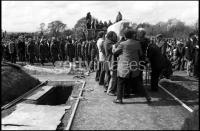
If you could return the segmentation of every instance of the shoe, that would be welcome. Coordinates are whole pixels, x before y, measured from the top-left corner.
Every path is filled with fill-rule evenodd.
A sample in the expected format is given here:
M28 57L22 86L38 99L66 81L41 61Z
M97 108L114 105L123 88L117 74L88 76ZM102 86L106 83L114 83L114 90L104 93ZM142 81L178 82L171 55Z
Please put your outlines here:
M122 100L115 99L114 101L113 99L113 103L120 104L124 103L122 101Z
M158 89L151 89L152 92L158 92Z
M115 96L115 94L110 92L106 94L110 96Z
M125 94L124 96L125 100L126 98L130 98L130 94Z
M148 103L151 103L151 97L147 97L146 99Z

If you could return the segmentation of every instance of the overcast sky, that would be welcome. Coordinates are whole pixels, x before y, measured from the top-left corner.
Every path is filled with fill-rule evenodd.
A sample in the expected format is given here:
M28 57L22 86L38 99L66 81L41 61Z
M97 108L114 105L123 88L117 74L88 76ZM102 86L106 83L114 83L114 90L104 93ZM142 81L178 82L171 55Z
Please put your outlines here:
M183 21L187 24L193 24L198 18L198 1L175 1L177 2L171 1L139 1L2 1L2 29L8 31L25 31L29 32L38 30L40 23L44 22L46 25L50 22L56 20L60 20L67 25L68 28L72 28L79 19L86 16L87 12L91 12L91 15L94 16L100 20L106 21L110 20L113 22L115 21L118 11L122 12L123 19L127 19L132 21L136 23L144 22L148 22L154 24L160 21L166 22L169 18L175 18L179 19Z

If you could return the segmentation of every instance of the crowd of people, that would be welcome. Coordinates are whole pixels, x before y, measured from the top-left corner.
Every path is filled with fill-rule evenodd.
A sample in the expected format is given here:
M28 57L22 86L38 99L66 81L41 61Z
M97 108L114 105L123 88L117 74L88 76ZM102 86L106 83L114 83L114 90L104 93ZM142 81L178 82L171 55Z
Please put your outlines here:
M3 39L2 42L1 46L2 52L2 60L11 61L9 62L16 63L17 61L24 62L29 62L31 65L35 63L41 63L41 65L45 65L45 63L47 63L51 62L55 67L55 62L58 61L66 61L73 62L74 60L77 61L80 59L89 63L92 63L96 57L97 53L96 41L94 40L78 40L78 41L71 38L70 36L65 38L58 38L60 39L53 37L48 39L44 37L38 38L31 37L27 38L20 36L17 38ZM83 67L85 63L86 62L83 62ZM91 66L91 70L93 70L92 68Z
M198 69L199 57L199 48L197 35L190 33L188 39L184 39L166 38L161 34L154 37L147 37L144 28L138 28L137 30L129 29L124 32L124 36L119 39L115 32L111 31L106 34L105 32L101 31L98 34L98 38L90 40L77 40L73 39L69 36L65 38L58 38L52 37L51 39L42 36L41 38L20 36L17 38L3 38L1 44L2 60L10 61L15 64L17 61L28 62L31 64L38 63L44 64L50 62L55 66L55 61L67 61L72 62L77 61L82 62L81 66L86 68L91 72L96 70L96 75L95 80L99 82L99 85L104 85L106 94L114 96L117 95L117 99L113 101L116 103L122 103L122 97L128 97L132 94L138 93L145 96L148 102L150 102L151 98L143 85L143 73L148 66L151 65L151 91L158 91L158 82L160 77L170 78L174 70L187 70L188 76L192 76L199 77Z
M193 72L193 76L199 77L198 70L199 55L198 52L199 51L198 38L195 34L191 33L186 41L184 41L181 39L172 39L166 38L161 34L151 38L150 39L146 37L146 31L142 28L135 30L129 29L124 33L124 37L121 37L118 42L117 37L116 33L111 31L106 34L106 35L102 32L99 33L97 42L98 52L99 50L98 59L98 67L96 73L96 79L99 83L99 85L103 85L107 94L113 96L118 96L113 102L122 104L122 97L128 97L132 94L139 94L145 96L148 102L150 102L151 98L148 93L143 84L143 73L149 64L151 65L151 91L158 91L158 84L159 78L164 77L168 78L172 75L174 70L185 70L186 65L187 72L190 77Z

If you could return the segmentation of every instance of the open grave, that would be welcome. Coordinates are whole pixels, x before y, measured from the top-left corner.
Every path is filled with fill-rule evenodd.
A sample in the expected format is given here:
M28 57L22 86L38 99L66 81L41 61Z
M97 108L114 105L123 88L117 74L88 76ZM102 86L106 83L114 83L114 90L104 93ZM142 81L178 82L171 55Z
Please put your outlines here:
M82 88L79 87L83 87L83 83L82 82L72 81L49 81L46 85L39 88L26 97L20 102L13 106L8 109L2 111L2 129L5 130L11 130L9 129L16 130L39 130L64 130L68 124L68 120L70 119L72 111L74 110L75 104Z
M65 81L49 81L46 83L37 79L32 76L21 66L9 63L3 63L1 69L2 69L1 73L2 77L2 112L1 110L2 118L2 124L1 126L3 130L47 130L64 130L68 124L68 121L71 117L72 111L74 110L75 104L79 98L80 93L83 87L83 81L70 81L66 79ZM13 101L18 100L16 99L21 98L20 100L13 104ZM29 95L23 95L28 94Z

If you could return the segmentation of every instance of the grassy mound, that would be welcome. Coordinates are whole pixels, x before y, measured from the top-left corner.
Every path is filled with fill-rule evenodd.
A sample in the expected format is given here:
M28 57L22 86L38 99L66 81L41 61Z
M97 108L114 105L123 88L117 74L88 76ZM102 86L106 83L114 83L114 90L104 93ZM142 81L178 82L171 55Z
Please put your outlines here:
M34 78L21 69L20 66L8 63L0 63L2 64L1 69L1 101L2 105L4 105L15 99L28 91L37 85L41 83L40 82L39 80Z

